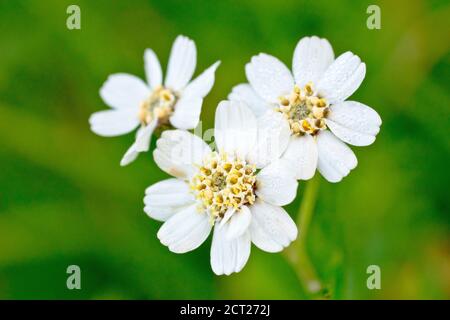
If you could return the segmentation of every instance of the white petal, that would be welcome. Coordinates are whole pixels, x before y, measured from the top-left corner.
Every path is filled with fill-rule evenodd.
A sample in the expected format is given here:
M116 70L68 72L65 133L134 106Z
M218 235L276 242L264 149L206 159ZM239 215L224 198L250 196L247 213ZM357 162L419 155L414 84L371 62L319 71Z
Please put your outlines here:
M237 209L232 208L228 208L223 217L218 225L219 228L222 228L230 219L233 215L236 210Z
M134 161L137 157L140 152L144 152L148 151L152 134L155 129L157 125L157 121L156 119L146 126L140 128L137 133L135 142L132 144L123 157L121 161L121 166L125 166Z
M296 84L301 87L310 82L317 83L320 77L334 60L334 55L333 50L329 42L325 39L322 39L314 36L312 37L303 37L298 43L295 49L293 57L293 71Z
M247 206L242 206L239 210L234 212L229 220L228 225L226 236L227 240L231 240L241 236L246 232L250 224L251 220L251 212Z
M177 253L183 253L191 251L199 247L207 238L211 230L212 226L206 213L198 211L196 204L195 204L182 210L171 217L162 225L157 234L162 244L168 246L170 251Z
M218 275L229 275L232 273L241 271L247 262L250 255L251 245L249 232L246 232L239 237L229 240L226 237L228 225L226 225L222 228L219 228L216 223L211 248L211 266L214 273Z
M252 221L250 225L251 240L259 249L269 252L277 252L281 251L297 238L298 230L294 222L287 212L281 207L272 205L258 199L257 201L250 209L252 213Z
M313 177L317 167L318 155L317 145L315 139L308 134L301 136L292 136L286 151L281 158L287 160L291 163L291 165L295 174L296 179L307 180Z
M132 131L138 126L139 122L138 116L136 111L132 109L126 109L124 110L106 110L97 112L91 115L89 119L91 130L95 133L99 135L108 137L122 135L128 133Z
M119 109L126 108L134 108L137 115L141 102L150 94L150 90L145 83L145 82L135 76L129 74L120 73L116 74L110 75L103 85L100 90L100 95L104 102L110 107Z
M147 188L145 192L144 203L145 205L144 210L150 217L159 221L165 221L173 215L188 206L194 204L195 200L191 192L187 183L178 179L173 178L164 180L154 184Z
M232 101L238 101L246 103L251 110L252 110L256 117L262 116L267 111L273 107L270 103L267 102L258 95L249 84L243 83L233 87L232 92L228 95L228 99Z
M227 101L221 101L216 109L215 120L215 139L218 150L226 152L230 154L236 154L244 160L254 146L257 136L257 122L255 116L247 106L243 102Z
M248 157L250 162L256 164L257 168L262 168L279 157L286 149L288 145L291 132L289 124L285 117L280 113L269 109L264 115L258 118L258 126L257 141L255 145L252 149Z
M338 57L328 68L322 76L317 86L318 94L325 97L329 103L334 104L345 100L355 92L364 79L366 68L365 64L361 62L360 58L351 52L346 52Z
M156 54L155 55L154 51L150 49L146 49L144 55L144 60L145 70L147 81L151 88L155 88L161 85L162 85L162 71L161 66Z
M166 78L165 85L171 89L178 91L184 88L192 77L196 66L196 55L197 55L195 43L189 38L180 35L176 39L172 47L168 65L168 69Z
M257 174L256 194L259 198L273 205L282 206L289 204L294 200L297 192L298 183L293 174L288 171L290 169L285 165L288 163L281 161L277 161L262 170Z
M196 78L190 83L186 87L183 91L183 98L203 98L209 93L212 88L214 84L215 78L215 72L219 65L220 65L220 61L217 61Z
M376 111L369 107L361 103L353 101L347 101L330 106L330 112L326 120L327 125L334 134L343 141L356 146L366 146L371 144L375 141L375 137L378 133L382 122L380 117Z
M198 97L187 98L183 97L175 104L175 110L173 114L170 118L170 122L175 128L188 130L194 128L198 125L200 117L201 110L203 99Z
M318 158L318 171L330 182L337 182L341 181L343 177L347 176L351 170L355 168L357 164L357 159L353 152L349 147L330 132L328 131L322 131L317 135Z
M136 138L135 144L136 146L136 150L139 152L143 152L148 151L150 142L150 139L153 132L156 128L158 123L158 119L154 119L151 123L147 125L140 128L137 133Z
M280 96L290 94L293 89L294 81L290 71L281 61L274 57L263 53L260 53L259 55L252 57L251 62L246 65L246 75L249 82L255 91L264 99L269 102L277 103Z
M209 146L200 138L186 131L180 130L165 130L157 141L157 147L153 153L154 159L157 164L162 170L175 177L182 179L188 179L195 173L197 169L195 166L201 163L204 156L207 152L211 152Z

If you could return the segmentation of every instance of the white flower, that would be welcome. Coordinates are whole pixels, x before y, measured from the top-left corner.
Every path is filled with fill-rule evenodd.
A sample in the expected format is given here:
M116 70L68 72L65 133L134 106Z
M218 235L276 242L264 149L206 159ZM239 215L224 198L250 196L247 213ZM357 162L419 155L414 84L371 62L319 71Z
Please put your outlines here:
M92 131L101 136L116 136L128 133L140 126L137 132L135 141L121 160L121 165L126 165L135 160L139 152L148 151L152 133L159 126L171 125L176 128L183 129L192 129L197 126L204 97L208 94L214 83L215 72L220 62L216 62L190 83L195 70L197 53L195 43L187 37L178 36L172 47L168 65L167 76L163 85L162 70L156 54L150 49L146 49L144 54L145 70L147 83L132 75L123 73L110 75L100 90L100 95L104 102L113 109L93 113L89 120Z
M182 130L171 130L163 132L153 153L155 161L160 168L174 177L157 183L147 188L144 200L145 206L144 211L152 218L164 222L157 235L162 244L166 245L172 252L183 253L193 250L200 246L214 228L211 250L211 269L218 275L239 272L249 259L251 242L261 249L268 252L279 252L297 238L297 227L286 211L281 206L288 204L295 198L298 182L276 158L280 155L275 152L260 160L254 153L255 146L263 144L258 136L258 127L263 128L267 123L257 121L251 110L242 103L222 101L216 110L215 129L215 140L218 151L214 151L199 137ZM272 165L262 167L257 163L266 161L269 157Z
M235 86L229 96L229 100L244 101L259 115L268 118L276 114L282 114L284 118L283 125L290 128L290 142L282 158L291 162L292 167L297 179L307 180L314 175L316 168L329 182L338 182L357 166L357 160L353 152L345 143L357 146L366 146L373 143L381 125L381 118L373 109L359 102L345 100L355 92L364 78L366 67L359 57L350 52L346 52L335 59L333 51L327 40L313 36L304 38L299 41L293 55L293 74L278 58L262 53L253 57L246 67L246 74L249 84L242 84Z

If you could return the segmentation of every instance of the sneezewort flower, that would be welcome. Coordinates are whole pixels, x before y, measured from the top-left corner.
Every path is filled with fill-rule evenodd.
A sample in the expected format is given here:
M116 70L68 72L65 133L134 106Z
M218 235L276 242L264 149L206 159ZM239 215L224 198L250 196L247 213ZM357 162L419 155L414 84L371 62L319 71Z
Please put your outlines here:
M255 150L259 147L265 150L271 149L261 146L272 141L258 136L259 129L267 127L267 123L257 121L251 110L242 103L222 101L217 108L215 122L215 135L216 151L212 150L201 138L183 130L170 130L163 132L153 153L155 161L160 168L174 177L157 183L147 188L144 200L145 206L144 211L152 218L164 222L157 235L162 244L166 245L172 252L183 253L196 249L206 240L212 229L214 229L211 250L211 269L218 275L238 272L245 266L250 254L251 242L261 249L268 252L279 252L297 238L297 227L286 211L281 207L291 202L296 197L297 182L282 161L278 161L279 152L275 151L260 158ZM271 130L272 134L277 135L280 130ZM274 141L278 141L279 137L275 137Z
M316 169L330 182L338 182L357 166L357 160L353 152L345 143L357 146L366 146L373 143L381 125L381 118L372 108L355 101L346 101L356 90L364 79L366 67L359 57L348 51L335 59L332 48L327 40L313 36L302 38L297 44L293 57L293 74L278 58L262 53L253 57L246 67L246 74L249 84L242 84L235 86L229 96L230 100L246 102L262 119L280 123L285 141L280 144L280 149L286 148L282 158L290 162L297 179L309 180L314 174ZM283 115L283 121L279 121L279 115Z
M135 141L122 158L121 165L126 165L135 160L139 153L148 151L152 133L158 127L170 126L181 129L192 129L197 126L204 97L208 94L214 84L215 72L220 62L216 62L195 79L190 82L195 70L197 54L195 43L189 38L178 35L172 47L168 65L167 74L164 84L160 63L155 53L150 49L145 49L144 60L147 83L135 76L123 73L114 74L109 77L100 90L100 95L103 101L113 109L93 113L89 120L92 131L99 135L108 137L121 135L131 132L139 126Z

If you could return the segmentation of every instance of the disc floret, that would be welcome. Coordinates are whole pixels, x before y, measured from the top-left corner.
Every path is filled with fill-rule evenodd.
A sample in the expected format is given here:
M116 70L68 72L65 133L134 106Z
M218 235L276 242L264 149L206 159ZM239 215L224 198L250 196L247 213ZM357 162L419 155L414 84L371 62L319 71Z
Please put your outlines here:
M143 101L140 106L139 115L140 120L143 125L147 125L157 118L159 124L165 124L169 122L170 115L173 113L175 104L177 99L177 95L173 91L162 86L158 86L158 87L154 89L148 98Z
M302 88L301 88L295 84L294 89L290 95L281 97L279 99L279 106L275 110L282 113L288 121L293 134L300 135L307 133L311 135L315 135L321 130L325 130L326 126L325 119L329 112L329 105L326 99L318 96L313 92L313 83L308 83Z
M213 221L223 218L228 209L233 209L237 211L244 205L250 205L254 203L256 198L255 194L256 176L256 167L237 157L222 153L213 152L205 157L202 164L199 168L198 173L191 179L190 184L191 189L194 193L196 198L199 202L201 209L207 211Z

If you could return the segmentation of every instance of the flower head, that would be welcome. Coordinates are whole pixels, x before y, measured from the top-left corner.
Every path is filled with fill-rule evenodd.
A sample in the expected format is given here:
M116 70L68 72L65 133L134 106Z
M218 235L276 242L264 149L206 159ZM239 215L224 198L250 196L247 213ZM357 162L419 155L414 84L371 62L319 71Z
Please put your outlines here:
M229 96L230 100L246 102L260 117L280 124L283 128L285 137L290 140L288 144L281 144L280 148L286 148L282 158L290 163L297 179L309 179L314 175L316 167L329 182L338 182L357 166L357 160L353 152L345 143L357 146L366 146L373 143L381 125L381 119L375 111L364 104L345 100L354 93L364 79L366 67L359 57L350 52L344 53L335 60L333 50L327 40L313 36L301 39L294 52L293 61L293 74L278 58L262 53L253 57L246 67L246 73L249 84L242 84L235 86ZM278 120L281 113L283 121Z
M277 149L263 156L256 150L270 150L262 145L273 141L259 134L268 124L257 120L251 111L243 103L222 101L216 110L215 133L216 150L214 152L201 138L182 130L173 130L165 131L157 142L157 147L154 151L154 159L160 168L175 177L157 183L147 188L144 200L146 213L151 217L164 222L158 233L158 239L173 252L182 253L196 249L205 241L212 229L214 230L211 252L211 267L216 274L230 274L241 270L249 259L251 242L261 249L270 252L279 252L297 237L297 227L288 214L281 206L288 204L295 198L298 182L290 174L285 162L277 159L280 154ZM271 130L275 140L280 139L280 130Z
M181 129L191 129L197 126L204 97L208 94L214 83L215 72L220 62L216 62L195 79L190 81L195 71L197 54L195 43L187 37L178 36L172 47L168 65L167 76L163 84L162 70L157 56L151 49L147 49L144 54L145 69L147 83L131 74L114 74L109 77L100 90L100 95L104 102L113 109L93 113L89 120L92 131L102 136L116 136L125 134L134 130L139 126L135 141L125 154L121 161L121 165L126 165L136 159L138 153L148 151L152 133L158 127L169 125Z

